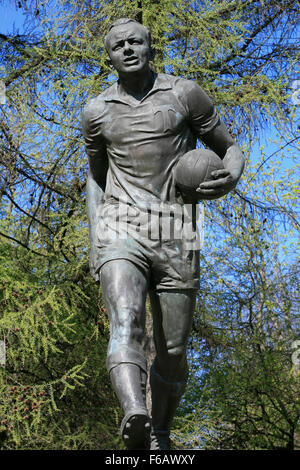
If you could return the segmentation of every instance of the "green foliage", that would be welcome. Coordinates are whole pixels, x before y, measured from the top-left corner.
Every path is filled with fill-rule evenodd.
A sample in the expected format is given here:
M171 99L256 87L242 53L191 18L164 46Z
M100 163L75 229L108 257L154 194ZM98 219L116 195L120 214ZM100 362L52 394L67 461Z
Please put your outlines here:
M111 390L105 367L105 360L108 337L108 325L105 309L101 303L98 290L84 268L60 266L58 259L54 263L55 269L49 271L47 259L30 254L22 248L13 248L10 243L1 243L1 307L0 330L6 345L6 366L0 369L1 398L0 402L1 418L1 430L5 432L6 437L3 443L3 448L64 448L109 448L115 440L115 428L111 415L117 420L117 404Z
M297 192L294 147L296 141L295 108L290 101L292 80L298 52L294 44L298 4L292 0L188 1L155 0L85 1L36 0L32 2L16 2L26 16L24 31L0 36L0 78L5 82L7 101L0 109L1 158L0 187L0 339L6 343L6 366L0 368L0 432L2 449L90 449L118 448L121 444L116 430L120 419L117 401L111 389L105 366L106 349L109 335L108 321L99 290L88 273L88 239L85 206L85 178L87 167L80 127L80 112L87 100L107 87L115 78L107 65L103 41L107 26L112 20L124 16L135 18L150 28L156 52L154 63L156 69L195 80L212 96L226 124L241 146L247 158L246 173L236 191L226 198L206 204L206 241L202 256L202 281L189 351L192 374L189 389L175 423L174 442L178 448L186 445L204 448L291 448L296 446L299 411L297 392L299 373L291 362L291 343L299 337L295 301L297 289L294 248L296 231L299 227L296 215ZM257 151L257 139L273 125L279 136Z

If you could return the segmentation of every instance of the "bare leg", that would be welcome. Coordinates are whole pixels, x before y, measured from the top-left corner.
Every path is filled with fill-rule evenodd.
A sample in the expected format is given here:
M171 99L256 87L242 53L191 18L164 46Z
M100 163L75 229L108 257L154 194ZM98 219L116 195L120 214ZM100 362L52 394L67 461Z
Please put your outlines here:
M112 384L124 411L125 415L121 425L121 434L128 449L144 448L150 429L150 424L145 402L146 364L141 343L144 335L145 319L145 303L147 291L147 280L145 276L132 262L123 259L109 261L102 267L100 275L101 287L110 321L110 340L108 349L107 364Z
M151 369L150 379L152 398L152 436L151 449L169 449L169 434L172 421L181 398L184 392L187 380L188 370L186 355L186 347L191 327L196 295L194 290L187 290L185 291L166 291L157 293L151 292L150 296L153 315L154 335L157 356Z

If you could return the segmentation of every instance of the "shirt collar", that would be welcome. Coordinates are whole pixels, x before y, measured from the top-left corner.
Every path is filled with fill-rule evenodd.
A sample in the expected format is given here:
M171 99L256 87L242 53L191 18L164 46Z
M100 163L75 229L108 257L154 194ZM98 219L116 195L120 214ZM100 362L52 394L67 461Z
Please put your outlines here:
M148 96L158 91L172 89L172 85L170 80L168 76L164 74L155 74L155 80L152 88L151 89L140 102L144 101ZM108 90L108 95L103 99L107 102L115 101L127 104L132 104L126 100L126 95L124 94L121 95L119 87L119 81L116 81Z

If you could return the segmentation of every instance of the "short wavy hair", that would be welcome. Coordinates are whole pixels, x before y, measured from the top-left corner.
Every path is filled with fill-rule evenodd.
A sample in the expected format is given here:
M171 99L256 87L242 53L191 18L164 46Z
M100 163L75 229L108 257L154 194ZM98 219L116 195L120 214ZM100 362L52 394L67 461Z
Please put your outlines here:
M149 29L137 21L133 19L124 17L116 20L112 23L110 25L104 38L104 45L107 51L107 38L110 31L115 27L126 24L130 23L134 23L139 25L140 26L145 30L149 47L151 47L151 34Z

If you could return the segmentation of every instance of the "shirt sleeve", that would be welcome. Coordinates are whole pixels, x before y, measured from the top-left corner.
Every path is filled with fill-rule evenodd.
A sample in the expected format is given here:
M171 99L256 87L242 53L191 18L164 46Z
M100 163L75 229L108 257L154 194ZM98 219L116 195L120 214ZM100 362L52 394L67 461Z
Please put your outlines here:
M82 131L84 139L86 152L89 158L90 163L97 161L97 164L99 164L99 160L106 159L106 143L104 138L101 132L101 121L99 116L100 114L97 110L97 106L93 98L84 108L82 112Z
M195 135L199 137L205 134L213 129L219 122L219 117L215 106L212 100L200 86L194 82L191 82L192 84L188 91L186 96L188 113L188 120L192 130Z

